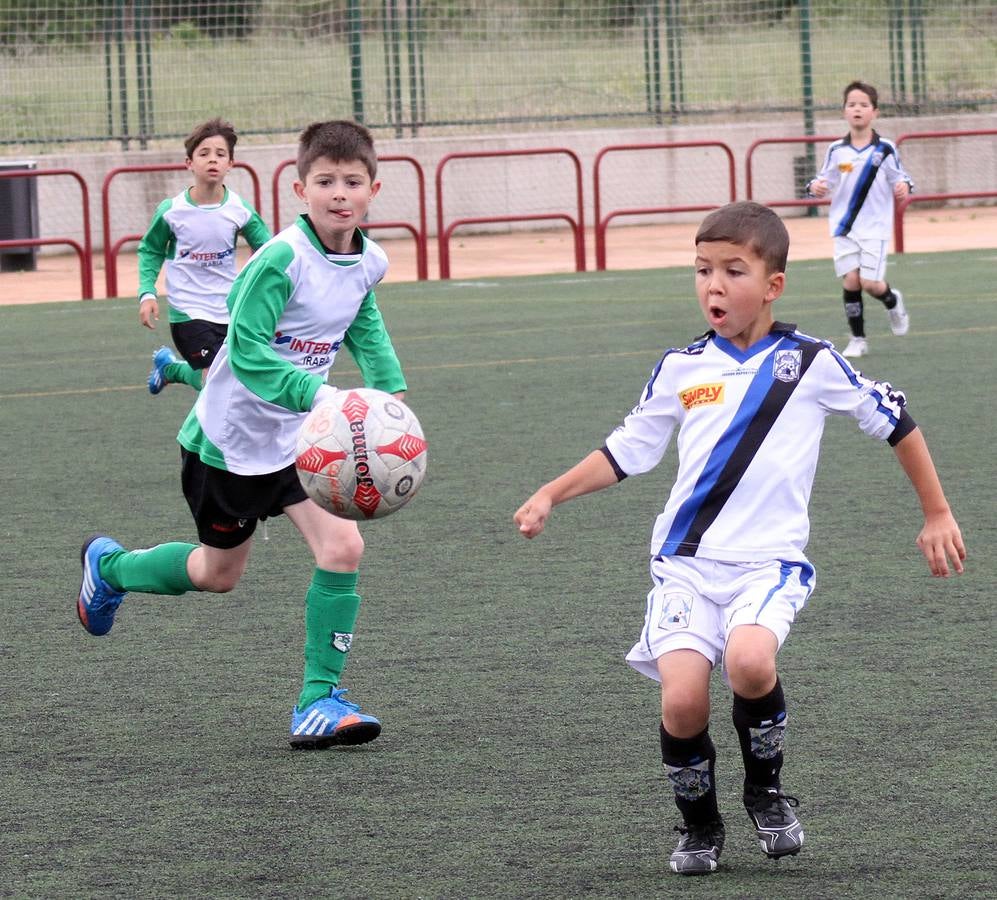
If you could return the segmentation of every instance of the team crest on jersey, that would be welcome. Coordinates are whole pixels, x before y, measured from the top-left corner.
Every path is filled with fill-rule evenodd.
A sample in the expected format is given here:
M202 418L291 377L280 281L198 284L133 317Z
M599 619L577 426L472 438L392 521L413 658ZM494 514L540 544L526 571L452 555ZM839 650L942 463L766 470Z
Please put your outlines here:
M724 400L724 383L710 383L698 385L679 391L678 396L683 407L687 410L697 407L715 404L722 404Z
M773 374L776 379L785 382L793 382L799 380L802 362L802 350L780 350L775 353L773 364Z
M884 154L879 151L875 151L871 156L871 165L875 167L879 167L882 163L884 158Z

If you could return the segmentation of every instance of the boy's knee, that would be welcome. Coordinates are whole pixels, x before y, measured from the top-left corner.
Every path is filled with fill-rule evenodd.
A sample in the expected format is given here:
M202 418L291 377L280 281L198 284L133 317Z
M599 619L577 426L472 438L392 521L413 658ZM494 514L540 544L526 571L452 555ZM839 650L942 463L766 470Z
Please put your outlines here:
M771 691L776 679L775 657L760 648L745 648L725 660L728 679L734 692L741 696L749 698L760 697Z
M316 554L316 565L320 568L330 571L356 571L359 567L365 547L363 539L359 531L355 531L332 542L327 542Z
M679 738L687 738L698 734L707 727L710 712L708 695L704 696L702 692L683 686L672 686L662 691L662 720L667 732Z

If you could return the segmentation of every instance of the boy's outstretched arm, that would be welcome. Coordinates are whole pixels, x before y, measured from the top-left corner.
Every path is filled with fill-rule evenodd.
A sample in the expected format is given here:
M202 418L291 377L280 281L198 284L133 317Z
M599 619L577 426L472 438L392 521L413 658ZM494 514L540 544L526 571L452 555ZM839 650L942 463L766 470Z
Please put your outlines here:
M568 500L618 483L619 476L602 449L591 453L568 471L539 489L518 509L513 518L525 538L533 538L541 533L553 507Z
M894 445L894 449L899 461L917 492L925 517L925 522L916 542L927 560L932 576L948 577L949 573L949 558L956 573L962 573L966 552L959 527L951 512L921 430L916 428Z

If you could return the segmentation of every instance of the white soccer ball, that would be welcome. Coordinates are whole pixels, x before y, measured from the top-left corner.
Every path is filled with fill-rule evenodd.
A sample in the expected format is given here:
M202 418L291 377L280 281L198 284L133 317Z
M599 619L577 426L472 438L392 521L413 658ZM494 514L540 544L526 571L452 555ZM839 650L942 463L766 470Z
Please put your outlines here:
M309 412L300 430L296 450L296 468L303 487L312 500L336 516L354 520L380 518L398 510L415 495L425 476L428 446L418 419L407 405L390 394L369 388L342 389Z

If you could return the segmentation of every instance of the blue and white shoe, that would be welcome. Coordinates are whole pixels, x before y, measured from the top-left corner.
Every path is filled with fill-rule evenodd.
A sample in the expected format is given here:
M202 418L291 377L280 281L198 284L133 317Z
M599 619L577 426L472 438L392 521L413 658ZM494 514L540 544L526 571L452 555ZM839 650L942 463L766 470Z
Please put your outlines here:
M166 378L164 370L167 365L177 362L177 358L169 347L162 345L153 355L153 366L147 380L148 389L152 395L156 395L169 383Z
M328 697L320 699L310 704L302 711L293 709L289 741L292 749L322 749L332 746L361 744L374 740L381 732L381 723L375 717L360 713L360 706L344 699L347 690L333 688Z
M84 629L92 635L99 636L107 634L112 628L115 614L126 592L117 592L106 583L99 575L99 562L102 557L111 552L124 549L119 543L109 537L95 534L84 543L81 552L82 578L77 605L77 614Z

